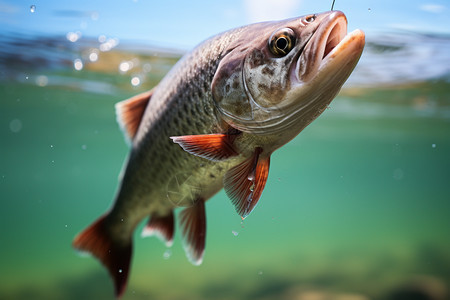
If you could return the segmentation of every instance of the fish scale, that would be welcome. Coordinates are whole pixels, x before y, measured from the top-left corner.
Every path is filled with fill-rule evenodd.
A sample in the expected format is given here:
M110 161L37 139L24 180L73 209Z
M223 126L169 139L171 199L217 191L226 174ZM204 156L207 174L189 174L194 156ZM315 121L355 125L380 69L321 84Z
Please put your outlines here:
M205 202L223 187L240 217L245 218L253 211L261 196L267 182L271 154L292 139L320 114L333 99L357 63L364 47L364 33L358 29L346 36L347 21L343 12L334 11L279 21L254 24L231 30L210 38L182 58L154 89L118 103L116 107L119 122L132 147L121 177L121 181L112 209L76 237L73 243L75 248L92 253L106 266L114 282L116 296L121 296L125 290L131 261L133 231L144 218L150 217L142 236L158 235L168 245L172 244L174 235L175 209L179 211L177 216L187 257L194 264L202 263L206 240L206 223Z

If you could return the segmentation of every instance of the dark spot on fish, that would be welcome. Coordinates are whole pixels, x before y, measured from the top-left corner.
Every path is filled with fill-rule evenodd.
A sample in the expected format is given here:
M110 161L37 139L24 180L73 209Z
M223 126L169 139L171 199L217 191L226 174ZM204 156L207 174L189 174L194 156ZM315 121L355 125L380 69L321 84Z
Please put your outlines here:
M270 88L265 84L261 83L258 83L258 89L262 92L266 93L270 92Z
M255 68L256 67L264 64L265 62L264 56L261 50L254 50L249 57L249 61L248 59L251 68Z
M215 179L216 177L214 174L210 173L209 176L210 178Z
M233 81L233 86L232 84L233 89L238 89L238 88L240 84L237 78Z
M273 69L268 67L269 66L265 66L262 70L262 74L272 76L274 75L274 71Z

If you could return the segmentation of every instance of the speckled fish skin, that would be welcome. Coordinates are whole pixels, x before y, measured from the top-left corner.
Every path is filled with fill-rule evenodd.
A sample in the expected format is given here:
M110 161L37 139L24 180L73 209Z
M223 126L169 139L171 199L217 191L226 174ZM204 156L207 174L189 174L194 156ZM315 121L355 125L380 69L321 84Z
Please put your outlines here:
M221 56L226 51L227 41L233 38L236 33L232 32L216 38L204 44L183 58L173 68L159 84L150 100L135 138L132 142L132 147L119 192L113 210L110 215L113 223L119 224L122 238L129 239L136 225L145 217L149 216L153 211L163 215L177 206L183 207L190 206L198 195L191 195L195 188L201 186L202 199L207 199L222 188L222 178L225 171L233 164L235 160L230 160L222 162L214 162L189 154L171 141L170 136L189 135L224 132L226 127L219 119L212 99L210 85ZM186 175L190 176L189 186L172 186L171 182L185 179ZM173 200L169 199L168 192L181 193ZM176 201L183 198L182 202ZM124 223L120 220L128 220Z
M280 21L253 24L225 32L209 39L183 57L154 89L143 97L145 110L139 115L139 127L129 135L131 150L121 177L121 181L112 210L73 240L75 247L92 253L102 261L115 281L116 295L120 296L125 288L131 253L132 236L136 226L145 218L151 215L148 227L153 234L158 233L169 243L173 239L173 210L184 207L180 217L186 252L190 260L196 264L201 263L205 244L206 222L203 203L224 187L240 215L244 218L253 210L264 188L268 172L270 155L293 138L310 123L319 116L335 96L356 65L364 46L364 34L359 30L344 38L347 20L342 12L334 11ZM131 102L118 103L119 122L124 123L122 108Z

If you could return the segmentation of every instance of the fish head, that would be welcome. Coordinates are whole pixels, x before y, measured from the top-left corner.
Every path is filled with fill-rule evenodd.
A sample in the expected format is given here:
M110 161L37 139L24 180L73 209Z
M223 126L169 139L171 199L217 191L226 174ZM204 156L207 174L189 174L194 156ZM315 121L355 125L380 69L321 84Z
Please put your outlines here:
M347 34L347 20L344 14L338 10L280 21L254 24L242 29L221 60L214 77L211 88L214 102L222 118L233 127L245 132L262 135L267 134L279 134L288 131L295 136L324 110L336 95L355 67L364 48L364 34L360 29Z

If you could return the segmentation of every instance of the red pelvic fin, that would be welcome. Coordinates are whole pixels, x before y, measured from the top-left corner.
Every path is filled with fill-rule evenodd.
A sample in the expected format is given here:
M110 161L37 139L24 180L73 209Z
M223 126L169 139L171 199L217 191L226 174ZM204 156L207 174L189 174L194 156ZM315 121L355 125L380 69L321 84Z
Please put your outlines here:
M73 247L81 251L89 252L99 259L108 270L114 282L115 288L115 293L116 297L120 297L125 290L127 282L132 252L132 247L131 240L125 244L114 242L109 235L105 225L105 216L100 218L76 237L73 241Z
M142 231L142 236L144 237L151 236L155 235L165 242L166 246L171 246L173 242L174 230L174 215L172 210L168 215L164 216L159 216L155 214L151 215L149 221Z
M184 243L184 247L189 261L195 265L199 265L202 263L204 250L205 246L206 232L206 224L205 207L203 199L199 199L194 205L190 207L183 210L179 215L180 219L180 225L182 232Z
M116 111L117 120L120 126L124 132L127 139L129 141L133 140L134 136L135 136L141 122L143 116L148 103L154 91L152 90L140 94L120 102L115 105Z
M233 145L234 140L239 133L238 131L234 130L227 133L198 135L176 136L171 138L173 142L178 144L186 151L191 154L204 158L215 161L223 160L238 155Z
M226 193L231 200L239 215L243 218L247 217L255 207L261 195L267 180L270 162L270 156L264 157L264 158L260 156L262 149L257 147L253 156L249 158L240 164L234 167L227 172L224 177L224 188Z

